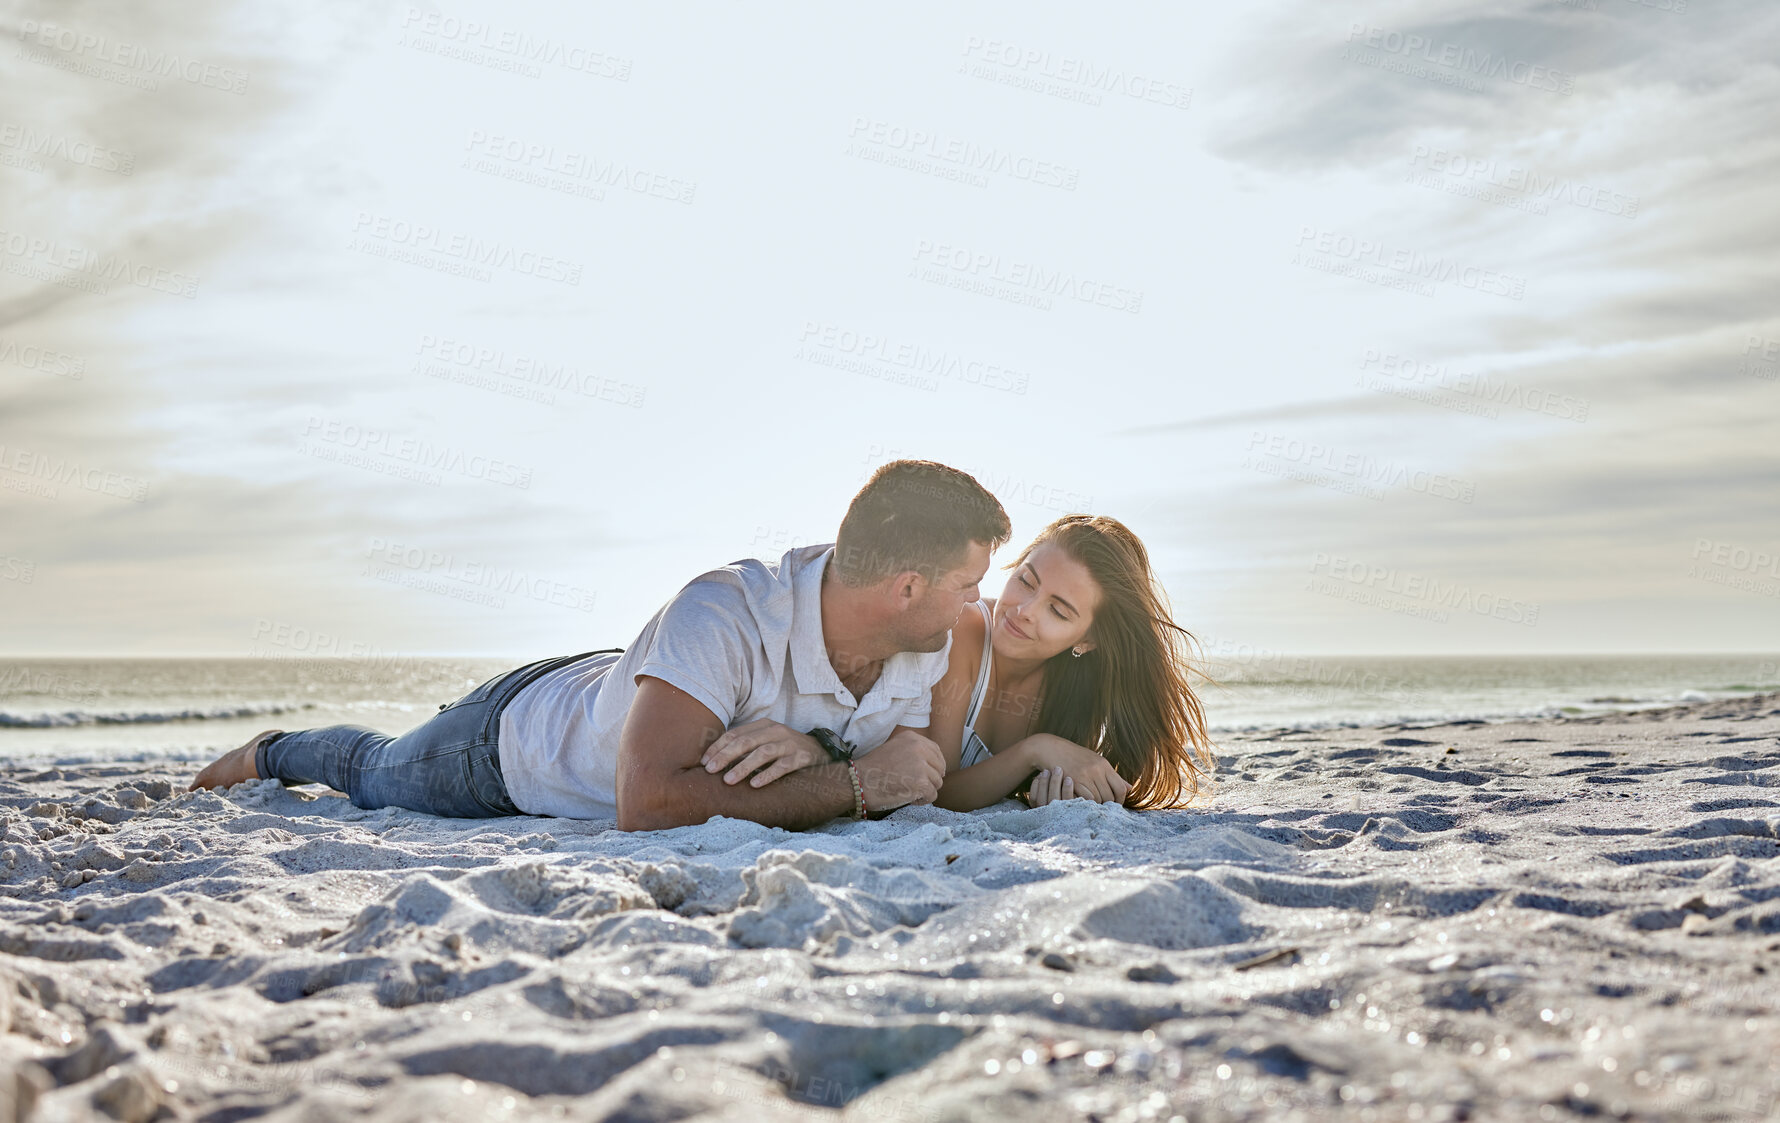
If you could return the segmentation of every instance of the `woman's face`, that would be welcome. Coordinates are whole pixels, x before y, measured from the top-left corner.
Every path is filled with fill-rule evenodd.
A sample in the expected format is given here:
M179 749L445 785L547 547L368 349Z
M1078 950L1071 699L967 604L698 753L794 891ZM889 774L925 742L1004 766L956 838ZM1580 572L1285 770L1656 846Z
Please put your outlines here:
M1036 546L1010 576L993 612L992 645L998 655L1025 660L1045 660L1075 645L1090 651L1095 644L1085 639L1102 593L1085 567L1053 542Z

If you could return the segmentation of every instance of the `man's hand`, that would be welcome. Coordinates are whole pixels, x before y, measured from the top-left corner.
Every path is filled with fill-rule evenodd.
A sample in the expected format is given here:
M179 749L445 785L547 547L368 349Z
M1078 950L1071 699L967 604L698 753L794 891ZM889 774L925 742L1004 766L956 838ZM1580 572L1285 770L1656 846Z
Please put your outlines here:
M758 789L793 771L829 761L828 753L814 738L770 719L761 719L730 729L709 746L701 761L708 773L729 768L722 781L732 786L752 774L751 786Z
M882 813L913 803L933 803L945 775L945 755L936 743L918 731L899 728L891 737L878 747L856 759L867 807L872 814Z
M1023 740L1017 748L1025 754L1032 768L1044 770L1058 769L1057 784L1066 779L1070 781L1071 797L1084 797L1103 802L1123 803L1130 786L1104 757L1071 741L1049 734L1036 734ZM1049 790L1052 798L1061 797L1061 786ZM1033 782L1035 790L1039 781L1041 777Z

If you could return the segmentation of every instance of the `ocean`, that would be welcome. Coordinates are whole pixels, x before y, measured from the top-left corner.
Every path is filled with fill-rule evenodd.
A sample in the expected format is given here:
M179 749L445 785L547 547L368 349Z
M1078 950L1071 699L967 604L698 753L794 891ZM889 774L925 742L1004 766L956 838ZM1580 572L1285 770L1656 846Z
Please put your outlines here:
M340 659L208 658L0 659L0 758L40 763L168 759L206 761L265 728L295 729L350 722L395 733L411 728L485 679L525 661L379 655ZM1466 656L1300 656L1239 650L1207 653L1198 694L1214 734L1284 726L1310 729L1469 718L1489 720L1637 709L1780 689L1780 655Z

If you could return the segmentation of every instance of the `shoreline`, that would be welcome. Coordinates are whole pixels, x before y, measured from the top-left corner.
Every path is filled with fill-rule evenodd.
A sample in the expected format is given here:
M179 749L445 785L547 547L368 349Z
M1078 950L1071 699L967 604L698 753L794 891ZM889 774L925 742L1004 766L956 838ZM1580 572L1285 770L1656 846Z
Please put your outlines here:
M1285 725L1263 722L1209 724L1208 731L1215 741L1238 740L1256 734L1287 730L1309 733L1338 733L1388 728L1433 727L1449 724L1490 724L1579 720L1690 708L1716 702L1780 696L1780 691L1751 688L1719 697L1664 701L1620 699L1589 706L1548 706L1538 711L1495 711L1406 716L1370 721L1335 719L1308 721ZM269 719L317 708L317 702L294 705L249 705L219 708L213 712L184 711L174 716L80 713L75 715L35 714L25 718L0 712L0 738L19 739L23 736L111 731L120 727L159 730L172 727L220 734L223 720L234 719L241 730L259 730ZM101 751L45 750L9 756L0 751L0 767L37 768L125 763L207 763L249 735L229 733L212 746L142 749L112 754Z
M256 780L221 793L180 791L196 769L161 760L25 768L0 761L3 1058L44 1085L36 1120L87 1118L99 1102L139 1118L282 1112L379 1118L597 1118L613 1113L734 1119L958 1120L1016 1114L1038 1121L1143 1109L1149 1117L1664 1118L1770 1110L1780 1087L1768 1061L1779 1039L1780 850L1780 691L1736 698L1585 716L1220 733L1211 798L1188 809L1135 813L1078 800L1033 810L1009 802L968 814L909 807L884 820L792 833L721 817L701 826L627 836L592 822L538 818L447 820L398 809L362 810L322 788Z

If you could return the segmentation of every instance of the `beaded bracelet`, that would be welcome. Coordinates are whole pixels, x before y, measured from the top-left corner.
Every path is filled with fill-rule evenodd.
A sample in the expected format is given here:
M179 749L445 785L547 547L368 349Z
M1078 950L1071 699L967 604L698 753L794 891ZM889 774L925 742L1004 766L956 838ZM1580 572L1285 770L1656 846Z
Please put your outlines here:
M867 818L867 811L862 784L856 763L850 759L846 761L849 771L849 775L853 790L854 798L854 815L856 819L863 820Z

